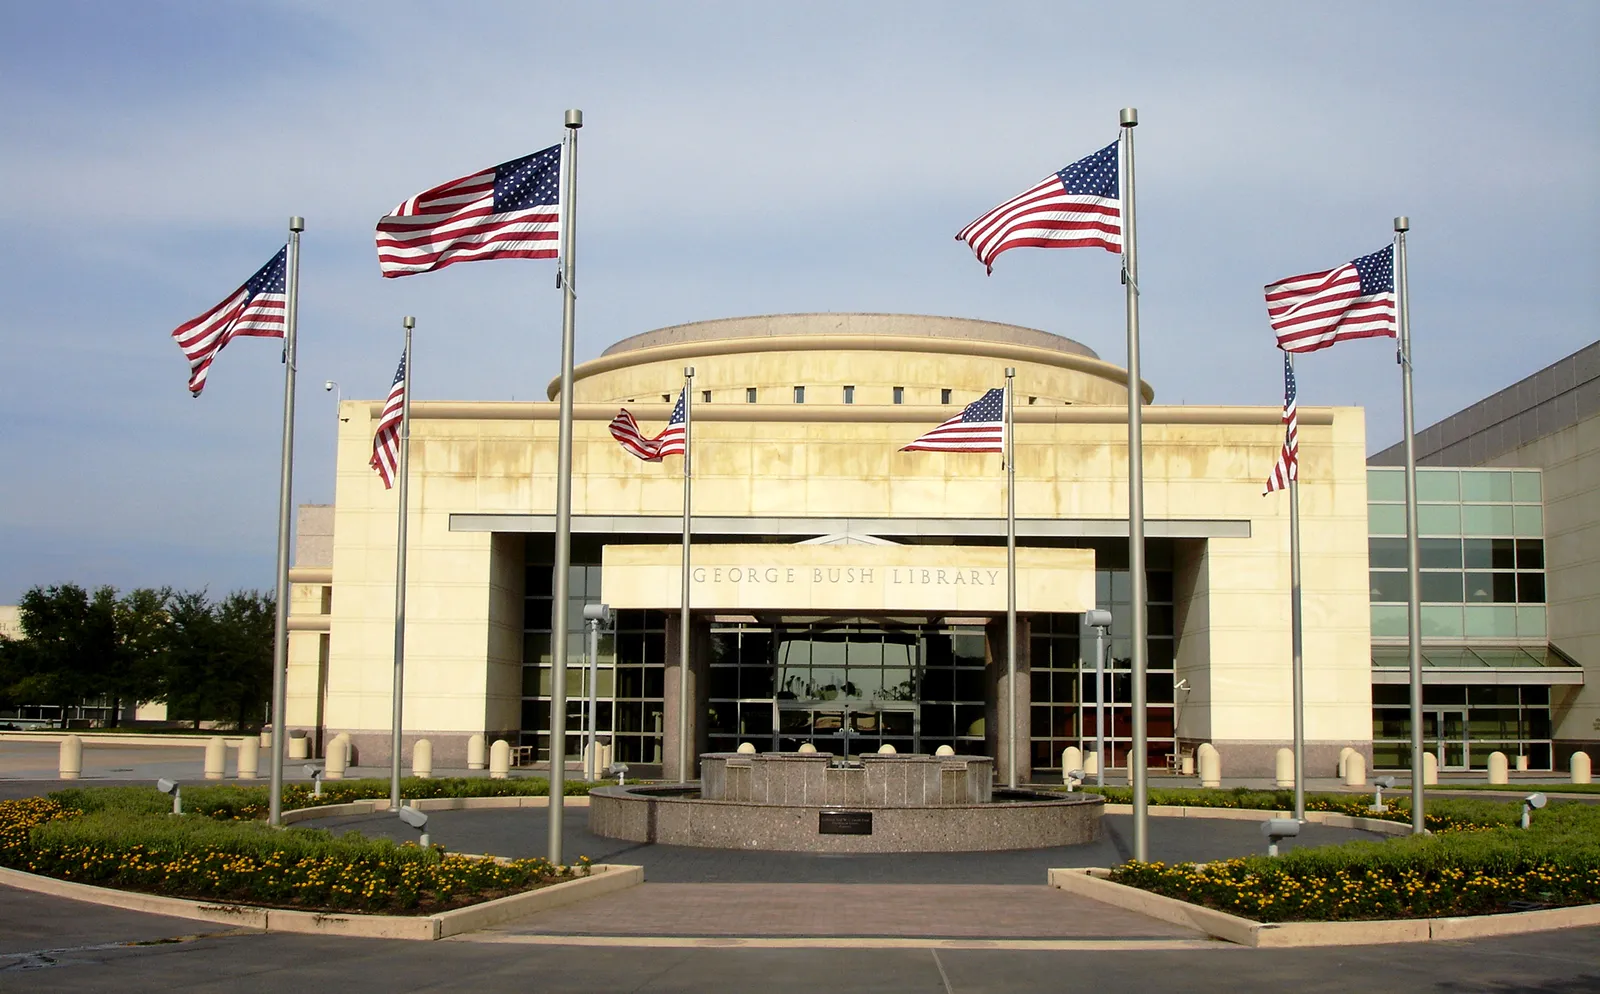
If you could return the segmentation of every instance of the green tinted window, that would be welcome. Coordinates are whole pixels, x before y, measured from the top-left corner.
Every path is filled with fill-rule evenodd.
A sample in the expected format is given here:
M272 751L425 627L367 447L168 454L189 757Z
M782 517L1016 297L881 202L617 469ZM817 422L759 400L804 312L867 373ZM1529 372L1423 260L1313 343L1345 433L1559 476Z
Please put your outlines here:
M1520 606L1516 607L1517 625L1517 635L1521 638L1546 638L1546 613L1544 605L1537 606Z
M1512 498L1512 474L1508 471L1474 470L1463 470L1461 474L1461 500L1469 502L1509 502Z
M1408 635L1407 620L1407 608L1403 606L1390 606L1374 605L1371 609L1371 632L1374 637L1404 637Z
M1543 537L1544 532L1543 521L1543 509L1541 505L1519 505L1514 508L1514 521L1515 527L1514 534L1527 537Z
M1461 508L1463 529L1466 535L1513 535L1514 523L1511 505L1466 505Z
M1460 505L1423 505L1418 508L1418 535L1461 536L1461 513L1462 509Z
M1518 472L1513 474L1513 499L1519 502L1542 502L1542 477L1540 473L1534 472Z
M1517 635L1516 607L1508 605L1468 605L1465 609L1465 634L1470 637L1496 637L1511 638Z
M1394 469L1368 469L1368 500L1380 502L1404 502L1404 471Z
M1406 542L1403 538L1371 538L1369 542L1369 565L1373 568L1405 568L1408 564L1408 556Z
M1448 606L1428 605L1421 608L1421 633L1423 638L1440 637L1460 637L1464 634L1463 623L1463 609L1460 605Z
M1406 531L1405 522L1405 509L1403 505L1374 504L1369 506L1369 535L1404 535Z
M1418 470L1417 477L1417 495L1419 502L1458 502L1461 497L1458 470Z

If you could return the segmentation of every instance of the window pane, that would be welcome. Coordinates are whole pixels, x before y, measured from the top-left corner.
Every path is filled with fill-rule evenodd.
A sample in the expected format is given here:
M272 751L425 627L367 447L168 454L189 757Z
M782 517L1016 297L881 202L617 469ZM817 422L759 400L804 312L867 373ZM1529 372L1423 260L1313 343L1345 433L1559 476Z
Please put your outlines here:
M1492 540L1468 538L1464 540L1464 565L1469 569L1489 569L1493 564L1492 551L1493 545Z
M1453 505L1423 505L1418 508L1418 534L1423 535L1458 536L1462 534L1462 506Z
M1493 602L1503 604L1515 603L1517 599L1516 594L1516 574L1510 573L1492 573Z
M1368 469L1368 501L1403 502L1405 498L1404 491L1404 475L1401 469Z
M1463 635L1463 623L1462 606L1452 606L1425 605L1421 609L1421 636L1426 637L1459 637Z
M1406 606L1384 606L1374 605L1371 609L1371 630L1374 637L1403 637L1408 635Z
M1456 502L1460 501L1459 472L1455 470L1432 470L1420 469L1417 473L1417 498L1419 502Z
M1464 533L1468 535L1513 535L1514 523L1511 505L1467 505L1461 508Z
M1542 538L1544 533L1543 516L1543 508L1539 505L1519 505L1514 508L1514 534L1521 536L1538 537Z
M1472 502L1509 502L1512 498L1511 474L1507 471L1479 470L1463 470L1461 476L1461 500Z
M1543 573L1517 573L1518 602L1532 604L1543 603L1545 599L1545 577Z
M1370 538L1369 543L1369 565L1373 568L1405 568L1408 564L1408 559L1405 538Z
M1493 603L1493 574L1485 572L1474 572L1466 574L1465 594L1467 603Z
M1517 634L1519 638L1545 638L1547 631L1545 606L1518 606L1517 611Z
M1516 555L1516 564L1518 569L1544 569L1544 544L1542 540L1536 539L1520 539L1515 541Z
M1518 472L1513 474L1513 499L1519 502L1540 502L1542 498L1542 477L1540 473L1534 472Z
M1427 602L1461 603L1463 599L1462 573L1453 572L1436 573L1424 571L1420 576L1421 582L1421 600Z
M1369 504L1369 533L1373 535L1402 535L1406 534L1405 511L1404 505Z
M1460 541L1453 539L1419 539L1419 561L1421 569L1459 569L1462 564L1462 550Z
M1402 603L1408 600L1407 573L1391 571L1372 571L1370 575L1370 598L1372 602Z
M1465 608L1466 635L1474 637L1501 637L1510 638L1516 636L1516 624L1515 607L1508 605L1470 605Z

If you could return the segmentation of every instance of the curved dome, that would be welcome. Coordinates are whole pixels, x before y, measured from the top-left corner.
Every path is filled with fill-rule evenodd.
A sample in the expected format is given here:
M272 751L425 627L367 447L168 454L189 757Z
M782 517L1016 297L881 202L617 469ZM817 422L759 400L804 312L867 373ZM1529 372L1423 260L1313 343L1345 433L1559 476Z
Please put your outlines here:
M976 340L1041 348L1098 359L1096 351L1070 338L1031 328L974 319L904 314L848 313L821 312L728 318L688 323L661 328L625 338L604 350L603 356L662 346L715 340L837 335Z

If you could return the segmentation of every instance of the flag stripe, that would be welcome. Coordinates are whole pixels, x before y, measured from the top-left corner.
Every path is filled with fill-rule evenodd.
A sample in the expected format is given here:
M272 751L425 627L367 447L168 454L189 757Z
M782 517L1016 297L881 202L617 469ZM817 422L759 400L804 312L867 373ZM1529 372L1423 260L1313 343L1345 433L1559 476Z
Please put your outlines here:
M966 242L990 273L997 255L1016 247L1059 248L1100 247L1117 254L1121 252L1122 234L1117 168L1117 142L1070 165L975 219L958 232L955 239Z
M203 390L209 370L217 355L235 337L284 337L286 333L286 267L287 249L286 245L248 280L217 305L174 329L170 334L191 365L189 389L197 398Z
M976 401L966 406L960 414L940 424L903 447L902 451L1004 452L1004 389L995 388L988 391Z
M623 408L610 423L609 428L611 434L624 449L641 460L655 462L669 455L684 455L686 450L686 434L685 430L687 395L685 387L671 413L668 425L659 435L653 438L645 435L630 412Z
M1298 441L1297 386L1293 372L1292 360L1287 350L1284 355L1285 369L1285 397L1282 421L1285 427L1285 439L1277 461L1267 481L1264 495L1287 488L1290 482L1298 479Z
M1264 293L1270 323L1276 334L1279 347L1287 352L1307 352L1325 348L1344 340L1396 335L1396 307L1391 247L1362 257L1330 270L1291 277L1267 286Z
M368 464L377 471L386 489L391 489L398 474L399 458L405 401L408 380L404 353L401 360L375 432L372 455Z

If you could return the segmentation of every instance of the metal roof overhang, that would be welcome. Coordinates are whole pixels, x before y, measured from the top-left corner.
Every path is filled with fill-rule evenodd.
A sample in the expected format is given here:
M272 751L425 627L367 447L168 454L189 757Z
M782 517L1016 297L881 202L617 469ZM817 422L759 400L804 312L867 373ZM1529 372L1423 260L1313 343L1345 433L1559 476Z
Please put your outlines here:
M939 518L696 516L692 518L692 532L704 535L768 535L818 537L825 535L914 536L966 536L1005 537L1005 518L959 519ZM681 535L682 515L573 515L573 533L635 535ZM1018 537L1127 538L1129 529L1127 519L1017 519L1016 528ZM544 514L451 513L448 523L452 532L554 533L555 515ZM1251 538L1250 520L1186 519L1146 519L1146 536L1152 538Z
M1498 644L1447 645L1426 645L1422 647L1422 681L1424 685L1584 685L1584 668L1555 645L1521 646ZM1372 683L1387 685L1409 684L1408 650L1400 646L1385 645L1373 648Z

